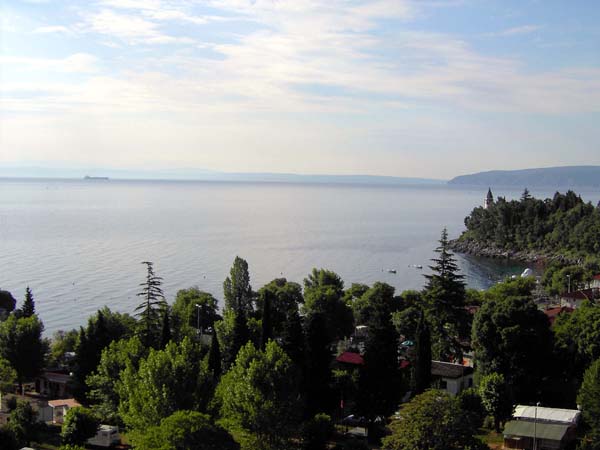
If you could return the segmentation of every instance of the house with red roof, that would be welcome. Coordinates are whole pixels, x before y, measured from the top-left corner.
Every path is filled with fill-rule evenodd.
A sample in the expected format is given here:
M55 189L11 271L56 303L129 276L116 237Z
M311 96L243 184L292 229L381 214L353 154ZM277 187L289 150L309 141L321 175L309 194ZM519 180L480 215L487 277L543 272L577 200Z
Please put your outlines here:
M335 360L340 363L345 364L356 366L360 366L364 365L364 360L362 356L358 353L347 351L339 355Z
M544 314L547 316L551 327L554 323L556 319L560 314L567 313L571 313L575 310L573 308L566 306L561 306L559 307L550 308L545 310L544 309Z
M592 301L600 300L600 288L588 288L568 293L564 293L560 295L560 303L562 307L567 307L577 309L585 300Z

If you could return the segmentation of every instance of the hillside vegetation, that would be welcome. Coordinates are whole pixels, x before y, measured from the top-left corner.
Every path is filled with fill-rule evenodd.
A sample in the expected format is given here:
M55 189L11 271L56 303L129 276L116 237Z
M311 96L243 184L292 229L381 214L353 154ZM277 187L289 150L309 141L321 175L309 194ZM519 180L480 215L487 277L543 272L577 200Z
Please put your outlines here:
M565 194L556 193L553 197L544 200L533 198L526 189L520 200L509 201L501 197L491 203L487 208L477 206L465 220L466 229L457 242L458 246L472 243L515 252L535 251L548 255L563 255L567 257L577 257L596 256L600 250L600 208L585 202L574 191L569 191Z

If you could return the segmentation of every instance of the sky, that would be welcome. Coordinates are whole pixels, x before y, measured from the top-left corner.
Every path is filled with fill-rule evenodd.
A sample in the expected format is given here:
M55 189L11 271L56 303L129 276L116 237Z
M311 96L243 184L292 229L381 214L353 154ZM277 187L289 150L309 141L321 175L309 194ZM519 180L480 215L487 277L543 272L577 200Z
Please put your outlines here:
M83 1L5 0L0 3L0 166L83 167L162 169L195 168L234 172L274 172L324 174L363 174L443 178L485 170L572 165L600 164L600 3L595 0L417 0L89 0Z

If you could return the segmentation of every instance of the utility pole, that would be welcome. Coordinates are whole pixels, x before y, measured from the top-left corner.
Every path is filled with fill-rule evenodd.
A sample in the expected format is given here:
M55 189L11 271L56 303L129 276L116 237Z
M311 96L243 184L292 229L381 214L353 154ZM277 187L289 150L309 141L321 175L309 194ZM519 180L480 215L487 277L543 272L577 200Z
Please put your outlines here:
M197 309L197 330L198 334L201 334L200 321L200 313L201 305L200 305L196 303L195 306Z

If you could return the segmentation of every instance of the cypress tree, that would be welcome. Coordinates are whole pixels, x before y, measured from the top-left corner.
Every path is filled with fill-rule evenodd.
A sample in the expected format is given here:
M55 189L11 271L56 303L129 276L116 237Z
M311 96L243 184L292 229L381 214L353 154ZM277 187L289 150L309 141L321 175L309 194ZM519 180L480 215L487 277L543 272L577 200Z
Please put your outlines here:
M269 340L273 338L273 334L271 316L271 294L269 291L265 291L263 306L261 326L261 349L264 350Z
M23 305L21 309L21 317L32 317L35 313L35 304L32 292L29 286L26 287L25 297Z
M213 330L211 344L209 352L208 361L208 367L209 371L213 376L214 381L220 378L222 372L221 359L221 355L220 348L216 332L216 330Z
M332 377L332 370L330 365L332 361L332 352L330 344L330 333L327 327L327 319L323 313L313 313L305 318L306 334L306 360L305 365L304 388L306 399L306 405L305 418L311 418L316 414L322 412L328 413L334 408L335 402L334 393L331 387Z
M414 393L417 395L423 392L430 387L431 381L431 362L432 358L431 349L431 339L429 327L424 317L423 311L421 314L417 327L415 349L415 357L416 359L414 369Z
M229 368L235 361L239 351L250 339L250 334L247 323L247 319L245 314L243 310L241 310L236 313L235 318L233 331L232 336L232 350L230 356L231 360L226 363Z
M304 365L305 338L302 324L302 320L297 310L294 310L287 316L283 326L281 337L281 347L297 366L302 369Z

